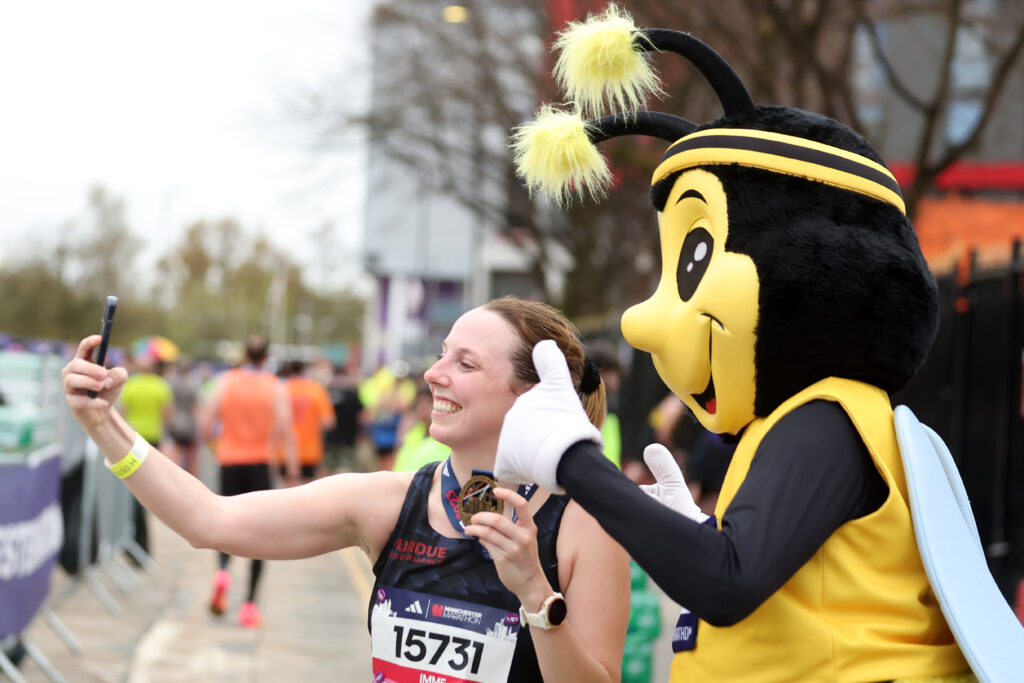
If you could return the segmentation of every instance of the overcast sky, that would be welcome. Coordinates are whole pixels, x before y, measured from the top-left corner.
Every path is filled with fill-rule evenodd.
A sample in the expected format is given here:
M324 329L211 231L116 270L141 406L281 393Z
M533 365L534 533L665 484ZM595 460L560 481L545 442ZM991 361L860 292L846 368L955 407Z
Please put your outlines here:
M129 225L148 242L138 265L152 261L176 242L186 224L200 218L237 217L245 227L262 232L319 275L320 249L306 237L329 220L337 224L341 251L350 257L335 272L355 278L362 216L364 161L361 148L327 158L311 156L296 129L283 124L283 101L298 89L337 82L342 73L352 87L351 100L365 101L368 58L362 33L371 0L226 0L155 3L126 0L37 0L0 4L0 263L21 250L50 247L60 226L71 220L85 221L88 189L98 184L126 202Z

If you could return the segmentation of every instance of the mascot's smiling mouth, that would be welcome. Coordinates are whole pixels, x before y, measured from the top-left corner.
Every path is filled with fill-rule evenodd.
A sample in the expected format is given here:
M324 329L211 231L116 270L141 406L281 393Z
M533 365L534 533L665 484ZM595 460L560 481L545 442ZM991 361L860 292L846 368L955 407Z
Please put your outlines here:
M714 415L717 410L715 389L713 381L713 377L710 374L708 384L704 391L699 394L692 395L698 404L702 406L709 415Z
M708 341L709 359L709 377L707 386L701 393L692 395L696 402L710 415L716 414L717 404L715 388L711 369L712 341L712 336L709 329ZM708 318L719 326L723 330L725 329L721 321L712 315L707 313L700 314Z

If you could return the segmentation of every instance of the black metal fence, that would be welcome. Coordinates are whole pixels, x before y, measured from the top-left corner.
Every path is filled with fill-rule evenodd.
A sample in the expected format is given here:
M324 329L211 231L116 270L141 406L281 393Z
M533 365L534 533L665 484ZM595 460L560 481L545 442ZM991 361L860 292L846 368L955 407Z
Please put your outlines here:
M908 405L921 421L932 427L946 442L958 466L972 506L991 571L1004 595L1010 600L1024 572L1024 395L1021 390L1024 361L1024 270L1019 243L1014 246L1012 263L1002 268L979 269L973 256L964 272L939 277L940 301L940 323L937 338L922 369L893 401Z

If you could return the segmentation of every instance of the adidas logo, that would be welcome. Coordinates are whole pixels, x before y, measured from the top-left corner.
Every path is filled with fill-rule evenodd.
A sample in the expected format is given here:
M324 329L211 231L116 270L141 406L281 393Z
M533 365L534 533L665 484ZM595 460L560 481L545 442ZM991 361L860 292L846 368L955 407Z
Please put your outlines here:
M404 611L417 614L423 614L423 611L418 600L406 607Z

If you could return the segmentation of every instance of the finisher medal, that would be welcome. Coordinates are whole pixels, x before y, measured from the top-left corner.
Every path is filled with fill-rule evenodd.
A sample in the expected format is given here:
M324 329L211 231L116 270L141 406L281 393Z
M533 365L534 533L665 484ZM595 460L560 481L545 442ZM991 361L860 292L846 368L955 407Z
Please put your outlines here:
M476 471L462 487L459 496L459 505L460 519L467 525L473 514L477 512L496 512L500 514L503 512L503 501L493 496L492 489L497 486L497 482L493 477Z

